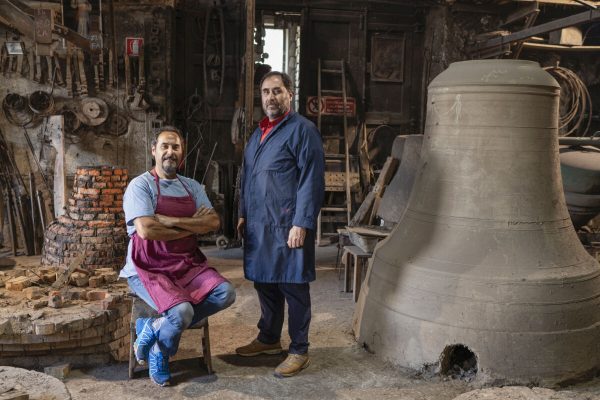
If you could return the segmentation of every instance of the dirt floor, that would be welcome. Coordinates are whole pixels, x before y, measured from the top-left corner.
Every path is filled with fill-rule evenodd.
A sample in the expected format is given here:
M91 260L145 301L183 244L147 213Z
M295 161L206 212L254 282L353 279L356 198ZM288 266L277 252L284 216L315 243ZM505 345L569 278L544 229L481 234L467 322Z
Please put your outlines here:
M370 354L356 344L351 331L351 323L354 304L351 294L342 292L342 279L335 265L336 248L331 246L318 249L317 280L311 286L313 313L310 335L312 364L296 377L281 379L273 377L273 369L285 356L267 356L252 358L242 358L234 355L234 349L256 337L259 307L252 283L243 278L240 248L223 251L212 249L206 251L213 265L235 284L238 298L232 307L210 318L210 334L215 374L210 376L199 365L199 344L197 331L186 331L177 357L170 364L173 377L171 387L161 388L150 382L146 371L140 369L133 380L128 379L127 364L123 363L82 370L72 370L65 382L73 400L186 399L367 399L448 400L478 388L476 384L440 377L424 378L414 371L406 370L382 362L374 355ZM600 378L590 382L559 390L567 390L569 399L585 400L600 399ZM283 342L285 348L290 342L284 327ZM493 399L497 397L482 396L477 398Z

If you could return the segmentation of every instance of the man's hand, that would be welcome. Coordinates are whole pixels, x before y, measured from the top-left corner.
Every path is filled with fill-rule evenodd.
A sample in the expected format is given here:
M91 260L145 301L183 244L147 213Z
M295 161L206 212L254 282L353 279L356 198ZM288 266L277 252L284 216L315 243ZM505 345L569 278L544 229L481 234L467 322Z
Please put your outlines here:
M303 246L306 234L306 229L301 227L293 226L290 231L289 234L287 243L289 248L298 248Z
M239 218L238 221L237 228L238 236L241 240L242 239L244 238L244 234L245 218Z
M208 208L204 206L200 206L193 216L194 217L198 217L202 216L207 215L214 212L214 208Z

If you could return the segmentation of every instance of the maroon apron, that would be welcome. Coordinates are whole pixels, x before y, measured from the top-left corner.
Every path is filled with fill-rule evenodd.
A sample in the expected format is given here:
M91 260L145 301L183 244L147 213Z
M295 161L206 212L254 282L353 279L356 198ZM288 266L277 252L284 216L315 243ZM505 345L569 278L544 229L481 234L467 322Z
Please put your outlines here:
M206 257L198 247L196 234L179 239L167 241L151 240L143 240L135 232L132 236L132 260L139 276L146 289L161 313L181 303L186 302L197 304L204 300L214 288L227 280L214 269L208 266ZM183 197L162 196L160 190L159 179L154 170L151 172L157 185L158 195L155 213L173 217L192 217L196 210L195 201L186 186L181 182L188 195Z

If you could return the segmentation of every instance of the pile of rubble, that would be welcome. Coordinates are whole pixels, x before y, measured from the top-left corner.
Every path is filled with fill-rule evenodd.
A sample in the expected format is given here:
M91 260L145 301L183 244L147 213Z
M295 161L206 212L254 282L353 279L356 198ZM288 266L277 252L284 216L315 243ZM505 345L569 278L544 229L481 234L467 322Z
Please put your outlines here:
M66 362L78 367L102 364L115 360L126 361L129 355L129 330L131 302L127 295L127 284L117 281L118 275L112 268L103 268L90 272L73 265L66 269L19 265L7 270L0 270L0 365L11 365L26 368L39 368L57 363Z

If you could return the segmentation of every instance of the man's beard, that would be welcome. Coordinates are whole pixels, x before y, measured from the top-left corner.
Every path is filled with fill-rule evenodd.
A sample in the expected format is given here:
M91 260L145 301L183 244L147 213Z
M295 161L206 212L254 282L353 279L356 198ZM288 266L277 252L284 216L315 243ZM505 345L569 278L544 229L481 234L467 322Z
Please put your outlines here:
M175 175L177 170L177 160L175 159L164 159L162 165L164 172L168 175ZM171 163L167 161L175 161Z
M267 104L264 108L265 115L272 119L280 116L284 114L284 113L280 104L276 103L269 103L271 104ZM270 108L268 107L273 106L277 108Z

